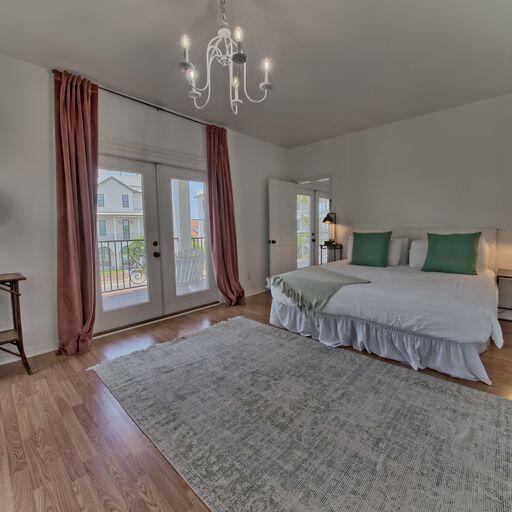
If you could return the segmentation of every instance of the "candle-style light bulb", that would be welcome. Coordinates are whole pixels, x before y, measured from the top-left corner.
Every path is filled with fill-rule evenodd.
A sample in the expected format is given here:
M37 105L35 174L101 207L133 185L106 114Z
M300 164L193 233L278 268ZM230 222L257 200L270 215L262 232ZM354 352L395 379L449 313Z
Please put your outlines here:
M268 58L263 60L263 65L265 73L265 77L264 82L266 84L270 83L269 78L269 74L271 66L270 60Z
M193 88L195 85L196 74L194 69L191 69L187 72L189 80Z
M180 64L180 68L185 71L190 68L189 53L190 40L188 36L184 34L181 39L181 45L183 49L183 60Z
M239 89L240 83L239 78L238 76L234 76L232 80L232 86L234 89L234 101L237 102L239 101Z
M241 28L242 27L237 26L234 31L234 38L237 43L241 43L243 39L243 32Z

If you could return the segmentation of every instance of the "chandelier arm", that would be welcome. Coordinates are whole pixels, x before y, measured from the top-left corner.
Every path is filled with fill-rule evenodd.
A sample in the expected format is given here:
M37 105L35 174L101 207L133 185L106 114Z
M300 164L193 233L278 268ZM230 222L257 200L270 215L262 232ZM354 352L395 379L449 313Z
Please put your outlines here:
M207 90L207 95L205 100L202 105L198 104L198 98L196 97L193 98L194 106L199 110L200 110L206 107L210 100L211 93L210 72L212 59L214 58L214 50L207 56L207 75L206 82L205 86L201 89L194 88L199 91L203 91Z
M211 90L209 76L208 77L207 86L208 86L206 99L202 105L199 105L196 97L193 98L194 104L196 108L200 110L204 108L209 103L211 94Z
M203 104L201 105L198 104L197 100L198 99L194 97L193 99L194 105L198 110L200 110L206 107L209 102L210 96L210 90L209 88L207 98Z
M211 40L207 48L206 57L206 69L207 73L205 85L203 87L193 86L195 90L202 92L210 87L211 65L215 57L220 57L221 53L218 47L218 43L220 42L220 37L218 36ZM189 82L192 87L192 85L189 78Z
M269 90L265 90L263 96L259 99L255 99L251 98L247 91L247 86L246 82L247 82L246 78L247 74L246 69L246 63L243 64L243 68L244 80L243 78L244 93L248 100L253 103L258 103L263 102L266 98Z

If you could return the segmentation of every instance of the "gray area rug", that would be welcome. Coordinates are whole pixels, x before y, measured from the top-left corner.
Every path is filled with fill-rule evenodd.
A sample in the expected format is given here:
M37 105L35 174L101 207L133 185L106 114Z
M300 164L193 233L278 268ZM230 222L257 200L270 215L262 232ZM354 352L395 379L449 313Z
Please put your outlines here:
M136 423L213 511L415 512L509 512L512 508L512 402L459 385L340 349L332 349L309 339L243 318L236 318L175 342L166 343L104 363L94 369Z

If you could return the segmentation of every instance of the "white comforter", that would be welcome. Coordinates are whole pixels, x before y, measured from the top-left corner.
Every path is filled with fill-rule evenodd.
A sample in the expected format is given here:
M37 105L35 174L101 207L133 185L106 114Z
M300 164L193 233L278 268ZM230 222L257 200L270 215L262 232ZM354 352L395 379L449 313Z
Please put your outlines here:
M420 334L458 343L484 343L491 337L498 348L503 345L501 328L497 319L497 303L498 299L494 273L490 269L475 276L428 272L424 272L405 266L381 268L351 265L345 260L325 265L328 270L367 279L371 283L345 286L333 295L322 312L327 314L348 316L392 326L407 332ZM271 288L273 300L292 306L292 302L276 288Z

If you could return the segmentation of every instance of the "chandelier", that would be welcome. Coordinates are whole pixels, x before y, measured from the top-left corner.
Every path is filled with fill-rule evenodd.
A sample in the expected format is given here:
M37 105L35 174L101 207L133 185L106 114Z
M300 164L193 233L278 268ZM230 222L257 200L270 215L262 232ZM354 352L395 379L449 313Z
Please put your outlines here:
M242 97L253 103L263 102L272 88L270 73L271 64L269 59L263 59L264 80L258 86L263 93L259 99L252 98L247 91L247 72L246 68L247 56L244 52L242 44L243 38L243 33L241 28L237 26L232 33L229 27L226 14L226 0L220 0L220 17L221 25L216 36L209 42L206 52L206 79L203 87L197 84L198 73L189 58L190 39L186 34L182 36L181 41L184 59L180 64L180 68L185 72L190 89L188 95L193 101L196 109L202 109L209 103L211 95L211 69L212 63L217 62L227 69L229 76L230 104L233 114L237 116L239 107L243 102Z

